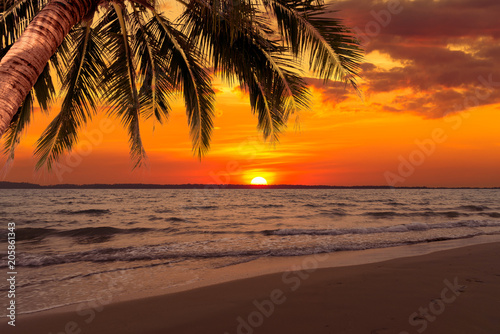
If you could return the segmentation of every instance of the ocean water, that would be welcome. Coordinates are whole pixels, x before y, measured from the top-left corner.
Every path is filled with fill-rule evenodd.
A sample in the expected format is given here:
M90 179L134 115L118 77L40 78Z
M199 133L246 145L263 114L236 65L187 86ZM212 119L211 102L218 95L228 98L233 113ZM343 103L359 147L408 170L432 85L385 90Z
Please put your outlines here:
M262 257L279 257L386 247L495 234L500 234L500 190L492 189L409 189L387 190L332 189L288 190L248 189L170 190L1 190L0 195L0 269L7 273L7 222L16 222L17 314L35 312L60 306L92 301L106 292L110 298L132 292L150 294L202 280L204 275L239 263L253 261ZM8 288L5 280L0 280L0 293L5 294ZM2 304L0 315L7 314Z

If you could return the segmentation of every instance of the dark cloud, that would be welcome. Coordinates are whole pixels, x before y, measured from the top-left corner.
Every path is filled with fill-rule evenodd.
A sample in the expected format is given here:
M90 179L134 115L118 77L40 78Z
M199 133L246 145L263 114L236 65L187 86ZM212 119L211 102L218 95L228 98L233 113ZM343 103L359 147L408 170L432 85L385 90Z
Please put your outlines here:
M367 52L377 51L391 58L398 66L388 70L372 64L363 64L362 75L367 81L365 88L368 94L410 89L411 93L404 96L399 96L385 106L382 110L419 113L427 117L440 117L451 111L464 110L471 106L490 104L500 102L500 87L490 84L485 86L484 81L500 82L500 74L500 0L448 0L434 1L430 0L398 1L347 0L334 3L334 9L340 9L347 25L354 27Z
M472 37L488 35L500 39L500 29L498 17L500 10L500 0L442 0L438 1L428 0L389 0L385 1L363 0L348 0L334 2L334 8L340 10L343 18L349 26L356 27L370 37L376 30L370 22L378 22L381 27L379 35L399 36L416 40L426 40L430 39L437 40L460 37ZM391 10L391 5L398 10ZM390 16L386 17L388 12Z
M312 78L305 78L306 84L309 86L321 91L323 99L322 102L326 104L335 105L345 100L349 97L350 90L346 86L345 84L338 82L331 82L325 83L324 80Z
M411 78L408 76L408 72L403 69L405 68L395 68L391 70L384 70L376 67L376 66L372 66L367 68L363 67L361 74L362 77L368 80L368 90L371 92L387 92L409 86Z

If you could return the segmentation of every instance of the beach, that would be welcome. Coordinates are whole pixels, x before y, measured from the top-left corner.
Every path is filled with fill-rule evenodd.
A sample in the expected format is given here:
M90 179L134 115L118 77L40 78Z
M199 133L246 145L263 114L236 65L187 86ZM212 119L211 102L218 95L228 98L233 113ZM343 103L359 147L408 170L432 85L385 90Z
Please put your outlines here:
M106 298L98 299L88 308L74 306L17 317L15 330L4 322L0 326L2 333L146 333L229 333L398 333L500 333L500 261L498 257L500 242L494 242L438 251L423 255L399 258L386 261L358 265L328 268L320 268L328 253L296 258L291 270L221 283L163 295L106 304Z
M91 190L47 189L31 190L13 189L0 192L4 221L15 223L17 283L16 303L18 316L81 304L106 295L111 302L162 295L208 285L285 271L303 256L330 254L329 258L343 261L321 261L321 267L349 266L423 254L416 251L402 252L406 249L440 250L434 246L454 242L458 248L473 239L500 236L500 191L491 189L402 189L393 191L376 189L258 189L221 189L217 190L171 189L144 190L100 189ZM7 233L0 229L0 268L7 269ZM0 293L7 293L9 286L6 280L0 282ZM388 255L361 261L369 254L380 254ZM6 309L0 304L0 318L7 314ZM422 247L396 248L420 244Z

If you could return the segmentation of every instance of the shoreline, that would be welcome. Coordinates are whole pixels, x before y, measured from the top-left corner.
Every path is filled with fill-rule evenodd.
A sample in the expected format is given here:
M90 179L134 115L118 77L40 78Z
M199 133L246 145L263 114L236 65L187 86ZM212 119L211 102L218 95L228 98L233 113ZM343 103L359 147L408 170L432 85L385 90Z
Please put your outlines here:
M215 329L222 318L233 321L235 329L227 333L237 332L238 324L232 308L238 309L253 308L252 296L258 300L264 296L260 290L252 292L255 286L266 289L269 293L279 286L292 287L298 284L310 285L313 295L321 294L325 288L324 284L320 287L314 283L318 278L333 277L351 278L348 283L355 282L377 268L396 265L405 267L412 263L435 264L437 258L442 260L443 266L433 269L442 272L442 279L437 281L442 285L444 279L454 280L443 272L449 261L443 259L476 252L489 252L490 256L482 261L491 261L486 264L498 271L491 279L496 282L495 291L500 294L500 260L496 259L495 249L500 248L500 236L484 236L469 239L453 240L369 250L334 253L278 259L261 259L224 268L217 272L218 281L213 281L214 277L208 277L203 281L173 289L167 294L148 296L135 296L131 294L128 298L114 299L108 304L105 299L86 310L80 306L73 305L30 314L18 315L16 329L8 328L14 333L30 333L36 328L37 333L42 327L48 333L64 332L64 328L57 324L69 324L70 329L78 325L82 333L135 333L120 327L118 319L124 315L124 319L134 319L133 314L142 313L141 319L135 319L130 328L135 328L136 332L147 333L165 332L168 328L169 333L198 333L185 324L200 323ZM280 305L280 295L267 295L267 301L276 300L275 307ZM476 258L457 267L474 267L480 259ZM377 283L366 279L363 287L357 287L352 293ZM227 294L228 289L241 298L233 301ZM296 294L307 299L312 297L300 289ZM392 277L386 277L389 281L394 278L398 281L404 280L399 274ZM208 315L217 315L217 324L207 318ZM173 316L159 316L163 309ZM486 282L485 279L470 277L461 280L471 279ZM207 333L223 333L225 332L213 329ZM290 269L303 274L297 277ZM87 324L91 313L95 318ZM424 268L423 273L430 274L429 269ZM324 313L324 309L316 310L319 314ZM417 268L407 268L418 273ZM349 302L344 295L343 303ZM375 291L381 287L372 286ZM0 329L7 324L1 323ZM228 275L235 271L237 275ZM242 333L246 332L241 325ZM180 306L172 309L172 305ZM419 285L418 280L413 284ZM295 291L288 292L295 295Z
M215 269L207 272L203 279L181 285L176 285L165 288L160 293L143 291L139 293L131 292L124 294L112 296L112 302L126 302L151 297L156 297L234 281L249 278L253 278L265 275L281 273L290 270L309 258L319 256L318 268L332 268L348 266L355 266L391 260L428 254L442 250L454 249L468 246L494 242L500 242L500 235L481 235L472 237L411 244L359 250L346 250L329 253L283 257L263 257ZM30 316L42 313L48 314L66 312L70 312L92 300L92 298L88 300L50 307L46 309L18 313L19 316ZM6 316L0 316L1 320Z
M256 259L235 264L209 271L202 280L191 282L181 285L176 285L165 288L160 293L141 291L140 293L130 292L126 294L114 295L112 299L112 303L121 302L128 302L145 298L162 296L178 292L182 292L248 278L254 278L265 275L282 273L300 265L303 261L315 256L319 256L318 268L331 268L355 266L381 262L396 259L430 254L439 251L460 248L472 245L477 245L485 243L500 242L500 235L482 235L472 237L411 244L359 250L346 250L329 253L283 257L261 257ZM19 316L31 316L43 313L49 314L73 311L81 305L93 300L92 298L84 301L50 307L46 309L18 313ZM6 317L0 315L0 320Z
M481 235L472 237L420 243L380 248L375 248L360 250L345 250L336 252L284 257L261 257L257 259L232 265L208 272L203 280L179 286L170 287L159 294L130 294L117 298L118 301L131 301L148 297L154 297L192 290L230 282L243 279L255 278L261 276L281 273L301 265L303 261L315 256L319 256L318 268L332 268L356 266L381 262L397 259L431 254L435 252L460 248L487 243L500 242L500 235Z

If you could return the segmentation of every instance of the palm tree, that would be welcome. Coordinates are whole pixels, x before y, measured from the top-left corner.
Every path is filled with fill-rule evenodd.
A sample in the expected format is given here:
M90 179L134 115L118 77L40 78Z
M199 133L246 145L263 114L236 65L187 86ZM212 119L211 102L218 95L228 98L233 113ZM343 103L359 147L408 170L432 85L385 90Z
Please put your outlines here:
M194 153L201 156L208 149L213 123L215 95L211 85L212 76L217 74L231 84L237 83L248 93L252 110L258 117L258 125L265 138L276 139L285 126L290 115L308 106L309 94L301 69L306 66L326 81L333 79L356 87L356 79L362 57L358 41L346 27L332 17L322 0L176 0L184 6L182 14L173 21L159 11L160 5L156 0L2 0L0 19L0 137L5 134L5 152L11 160L17 146L32 117L35 99L43 112L47 112L56 95L55 80L59 81L64 95L61 109L38 140L35 151L38 161L37 168L46 165L49 169L62 153L69 152L78 140L78 131L94 116L101 101L110 107L106 111L120 119L128 131L131 156L136 167L144 162L145 154L139 127L141 119L153 118L160 123L166 121L170 112L169 101L174 92L183 92Z

